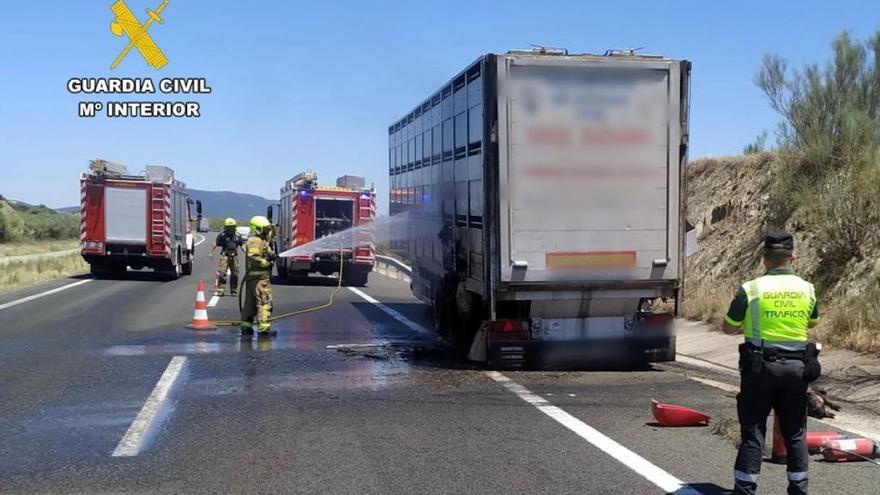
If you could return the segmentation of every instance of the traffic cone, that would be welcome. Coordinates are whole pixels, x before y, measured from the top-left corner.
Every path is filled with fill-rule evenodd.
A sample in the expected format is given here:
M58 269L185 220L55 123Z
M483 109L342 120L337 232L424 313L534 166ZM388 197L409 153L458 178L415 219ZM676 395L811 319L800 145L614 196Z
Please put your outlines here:
M867 459L874 459L880 457L880 445L869 439L861 438L849 439L832 440L824 444L820 449L825 460L831 462L858 461L863 461Z
M206 330L215 329L218 328L210 323L207 312L207 304L204 293L205 287L204 281L200 280L197 286L197 291L194 314L191 323L187 328L201 330Z
M787 449L785 445L784 439L781 433L780 425L780 421L778 413L774 411L774 417L773 440L770 462L778 464L787 464Z
M677 405L662 403L652 399L652 412L655 418L661 426L670 427L695 426L703 424L708 424L710 417L704 413L687 407Z

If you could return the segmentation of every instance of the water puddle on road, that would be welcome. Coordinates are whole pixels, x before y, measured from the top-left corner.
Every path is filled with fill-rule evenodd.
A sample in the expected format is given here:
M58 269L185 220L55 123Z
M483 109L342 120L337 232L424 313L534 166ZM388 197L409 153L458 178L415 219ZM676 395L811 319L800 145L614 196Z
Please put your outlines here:
M199 332L205 340L189 341L164 341L139 344L125 344L111 346L98 352L102 356L188 355L231 353L247 351L300 350L313 351L324 350L349 354L362 354L366 357L379 357L376 353L359 352L364 349L378 349L389 346L419 346L418 342L408 341L393 341L370 337L368 330L366 338L354 339L334 339L316 338L314 334L281 329L280 324L276 336L271 338L249 337L241 337L238 328ZM373 333L380 335L389 330L380 325L371 327ZM355 343L337 344L342 341Z

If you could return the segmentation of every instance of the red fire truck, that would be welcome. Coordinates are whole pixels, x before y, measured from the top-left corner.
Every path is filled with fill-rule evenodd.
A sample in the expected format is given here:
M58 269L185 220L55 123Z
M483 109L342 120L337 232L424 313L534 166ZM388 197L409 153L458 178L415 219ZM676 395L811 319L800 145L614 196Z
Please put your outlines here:
M303 249L289 257L282 257L277 260L278 273L292 278L305 276L312 272L329 275L339 271L339 255L344 258L343 277L345 284L364 286L374 265L374 249L371 232L367 229L357 227L371 223L375 214L375 189L364 187L363 179L350 176L341 177L336 186L319 186L317 176L313 171L306 171L295 176L286 182L281 192L277 245L279 253L299 247Z
M175 179L173 169L161 166L146 166L143 175L131 175L125 165L104 160L92 160L88 172L81 175L81 253L86 262L90 264L92 274L97 277L118 276L124 275L128 267L135 269L150 268L173 279L193 273L194 243L191 225L190 207L193 203L188 197L185 184ZM201 202L196 202L197 215L201 218Z

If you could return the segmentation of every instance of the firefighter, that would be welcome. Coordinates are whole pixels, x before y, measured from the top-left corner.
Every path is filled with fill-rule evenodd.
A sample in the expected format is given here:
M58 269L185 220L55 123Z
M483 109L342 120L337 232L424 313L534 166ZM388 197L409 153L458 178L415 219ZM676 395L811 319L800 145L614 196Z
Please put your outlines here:
M217 268L215 288L215 295L219 296L223 296L227 280L227 269L231 274L229 282L231 295L237 295L239 273L238 252L242 247L244 241L241 236L237 233L237 221L231 217L224 220L224 230L218 234L209 256L212 260L215 249L220 248L221 252Z
M244 302L241 315L241 330L243 335L252 335L255 327L259 336L265 336L272 335L270 318L272 307L272 291L270 277L275 255L270 246L270 238L272 231L272 227L268 219L262 216L255 216L250 221L251 236L245 244L246 264Z
M783 233L764 237L763 264L767 271L762 277L744 283L737 291L721 328L728 334L743 332L746 341L740 346L741 391L737 397L737 409L741 432L741 441L734 469L734 493L751 495L756 493L762 460L767 418L772 407L777 412L787 451L788 494L807 494L808 484L808 455L805 438L808 383L818 378L821 371L816 344L808 341L808 328L815 325L819 319L814 286L794 274L791 267L794 244L791 234Z

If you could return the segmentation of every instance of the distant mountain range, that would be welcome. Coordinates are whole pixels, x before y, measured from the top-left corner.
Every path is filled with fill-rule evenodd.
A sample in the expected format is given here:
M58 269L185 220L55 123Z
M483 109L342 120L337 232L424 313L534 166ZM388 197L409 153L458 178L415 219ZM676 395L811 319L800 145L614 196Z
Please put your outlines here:
M203 216L210 218L222 218L231 217L242 221L247 220L256 215L265 215L268 206L278 202L256 195L239 193L228 191L208 191L188 188L190 199L201 201L203 206Z
M188 188L190 199L201 201L203 205L203 216L210 218L224 218L231 217L241 221L245 221L256 215L265 215L268 206L277 202L255 195L239 193L228 191L210 191ZM79 205L57 209L62 212L77 213L80 209Z

